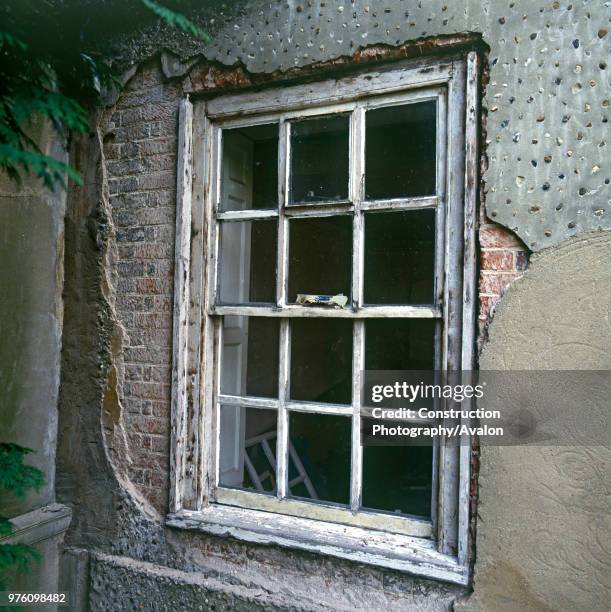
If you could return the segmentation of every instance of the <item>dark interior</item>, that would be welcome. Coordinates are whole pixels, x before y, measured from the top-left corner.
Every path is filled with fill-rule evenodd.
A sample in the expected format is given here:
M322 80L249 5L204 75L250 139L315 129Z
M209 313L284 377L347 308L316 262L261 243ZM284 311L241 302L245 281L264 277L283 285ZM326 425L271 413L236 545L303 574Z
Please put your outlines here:
M291 336L291 347L290 398L296 400L349 404L351 403L352 360L352 337L353 321L346 319L294 318L290 322Z
M434 370L435 321L431 319L370 319L365 322L365 369L370 370Z
M309 414L293 412L290 416L289 427L289 437L313 485L319 500L348 505L350 498L351 429L351 418L342 416ZM291 488L292 496L297 497L312 498L304 484L299 484ZM298 473L295 465L292 461L289 466L289 481L297 477Z
M403 212L365 213L365 240L364 303L369 304L432 304L434 299L435 233L435 209L424 209Z
M366 114L366 165L365 188L367 199L382 199L433 195L436 190L436 101L429 101L370 110Z
M349 116L334 115L322 118L304 120L291 123L291 166L290 203L301 203L324 202L348 199L349 163Z
M248 338L246 386L246 395L262 397L277 398L278 394L279 350L279 329L280 319L272 317L249 317L248 328Z
M289 223L289 257L288 302L295 303L298 294L326 294L333 295L342 293L350 298L352 257L352 216L334 216L330 217L293 219Z
M433 446L369 446L363 448L363 477L362 504L364 508L428 517L431 509L432 459Z

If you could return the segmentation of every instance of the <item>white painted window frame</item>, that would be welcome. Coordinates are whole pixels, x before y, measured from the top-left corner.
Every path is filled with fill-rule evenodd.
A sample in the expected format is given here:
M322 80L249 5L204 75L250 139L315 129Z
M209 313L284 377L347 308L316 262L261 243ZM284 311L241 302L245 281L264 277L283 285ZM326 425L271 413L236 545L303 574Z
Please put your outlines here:
M477 187L478 59L475 51L448 59L407 60L347 78L222 96L181 103L179 118L173 365L170 510L166 524L261 543L268 543L327 554L462 584L469 582L469 511L470 447L438 444L434 461L434 500L431 521L380 513L359 512L361 483L360 394L365 317L434 318L443 322L437 360L440 369L473 369L476 304L475 228ZM366 108L433 98L438 99L438 143L437 194L430 197L366 202L362 192L364 165L364 117ZM431 207L437 210L436 301L430 306L363 306L362 294L363 244L363 210L406 210ZM354 213L352 305L346 310L330 310L286 304L287 226L289 217L332 214L341 211ZM288 411L352 415L351 503L348 509L286 498ZM347 316L355 319L353 343L353 404L347 407L291 402L287 393L290 316ZM349 202L302 206L288 205L289 119L350 110L351 116ZM218 249L217 228L219 220L257 219L279 217L277 307L215 305L215 273ZM278 211L218 212L221 129L263 123L280 119ZM219 403L274 408L278 413L278 497L217 486ZM218 371L222 315L281 316L280 397L276 400L220 396Z

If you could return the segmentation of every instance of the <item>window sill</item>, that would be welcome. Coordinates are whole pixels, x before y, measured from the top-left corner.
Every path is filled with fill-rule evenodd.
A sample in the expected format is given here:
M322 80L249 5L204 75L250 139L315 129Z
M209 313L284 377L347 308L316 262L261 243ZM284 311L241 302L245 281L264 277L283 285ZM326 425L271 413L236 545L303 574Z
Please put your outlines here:
M182 510L167 517L166 526L200 531L219 536L227 536L252 543L274 545L338 557L357 562L408 572L414 575L464 585L468 584L469 576L467 567L459 565L456 558L436 551L434 542L409 536L391 534L383 532L273 513L213 504L200 511Z

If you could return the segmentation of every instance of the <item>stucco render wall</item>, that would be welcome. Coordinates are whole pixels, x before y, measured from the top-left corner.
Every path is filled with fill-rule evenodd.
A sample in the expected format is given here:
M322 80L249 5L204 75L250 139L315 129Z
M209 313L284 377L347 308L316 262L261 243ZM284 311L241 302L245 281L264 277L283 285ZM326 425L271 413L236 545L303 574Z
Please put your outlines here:
M608 467L611 460L611 448L580 434L588 428L565 423L576 445L495 446L481 445L479 488L477 551L474 581L474 594L460 610L511 612L606 610L611 596L609 580L608 495L611 478ZM568 241L561 246L533 256L528 272L511 286L498 306L481 359L481 368L487 370L610 370L609 347L611 343L611 270L608 264L611 257L611 232L584 235ZM581 395L576 412L588 403L587 415L602 427L609 427L608 396L592 393L586 402ZM522 389L514 387L500 399L489 398L481 404L487 410L505 410L508 405L520 405ZM537 397L552 396L551 379L542 378Z

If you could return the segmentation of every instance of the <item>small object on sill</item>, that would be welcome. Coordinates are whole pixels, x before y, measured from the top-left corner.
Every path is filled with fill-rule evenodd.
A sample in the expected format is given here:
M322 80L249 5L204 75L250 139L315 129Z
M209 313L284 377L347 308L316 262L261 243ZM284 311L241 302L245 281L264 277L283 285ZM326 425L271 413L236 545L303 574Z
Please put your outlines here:
M297 294L297 304L302 305L318 305L327 306L335 308L344 308L348 301L347 295L339 294L335 295L309 294Z

